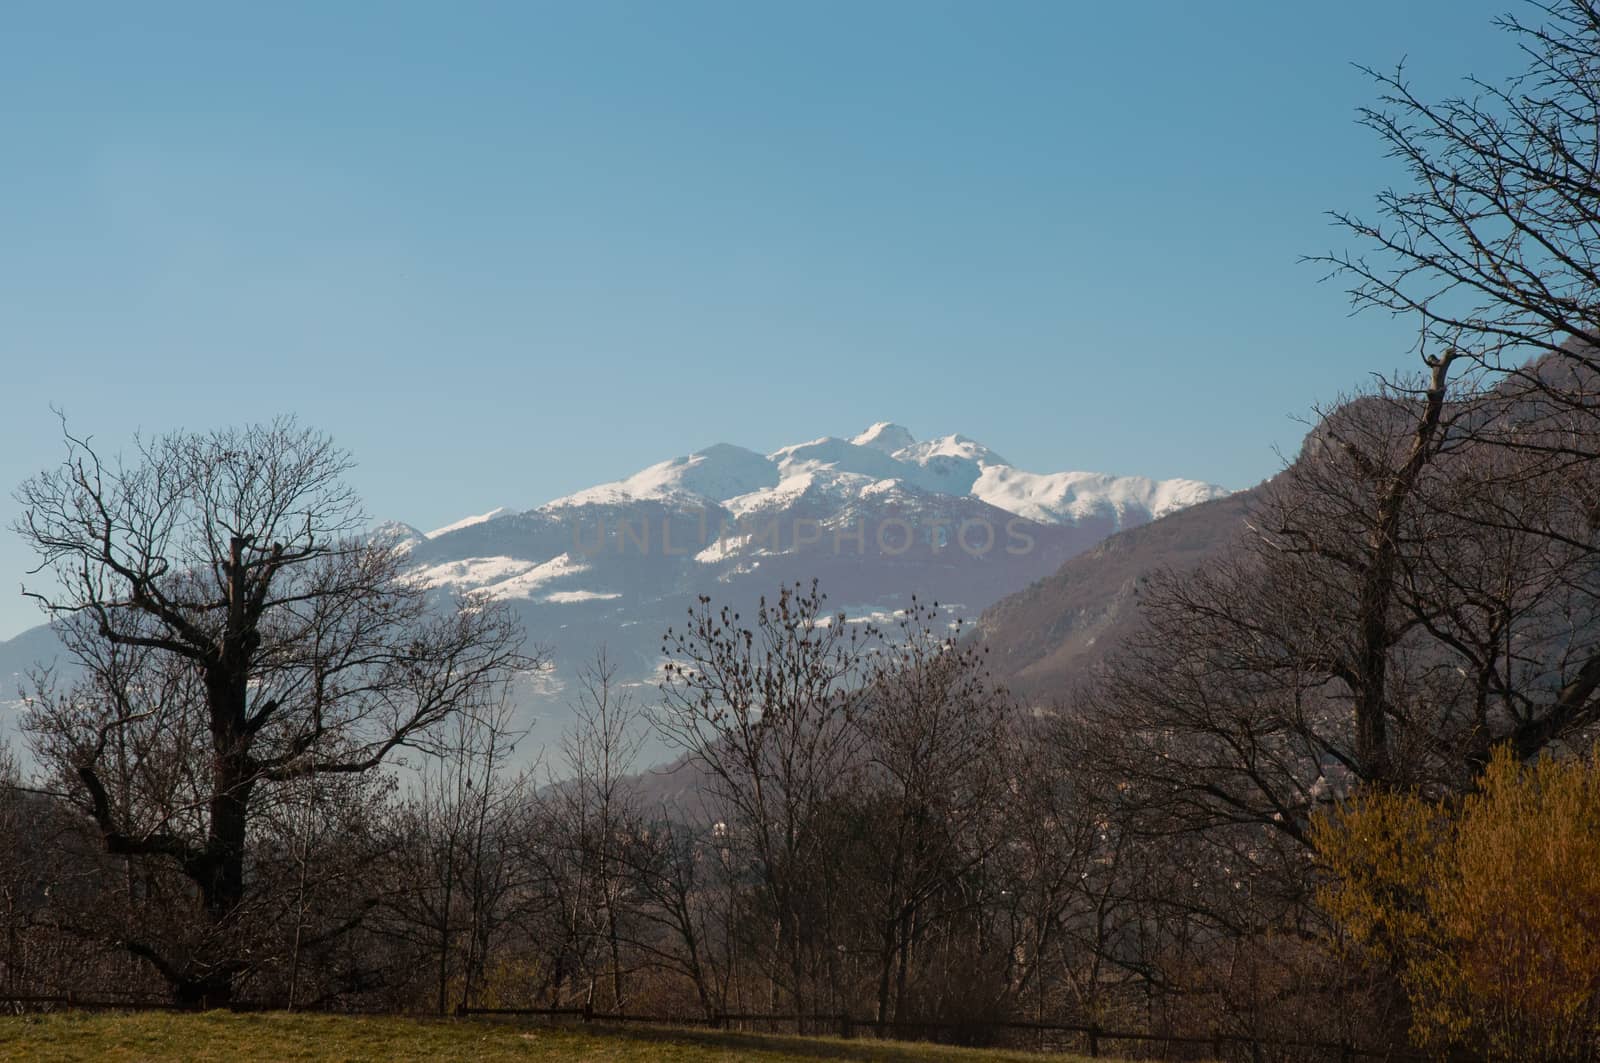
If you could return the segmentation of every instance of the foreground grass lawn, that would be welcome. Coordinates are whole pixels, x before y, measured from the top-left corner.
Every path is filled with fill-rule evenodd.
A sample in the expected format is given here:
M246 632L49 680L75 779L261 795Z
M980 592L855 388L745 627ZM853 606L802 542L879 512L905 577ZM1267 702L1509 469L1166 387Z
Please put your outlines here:
M74 1013L0 1018L0 1061L191 1061L213 1063L238 1060L373 1061L505 1061L609 1063L702 1063L748 1060L758 1063L809 1063L821 1059L892 1063L1038 1063L1042 1060L1076 1060L1080 1057L951 1048L929 1045L637 1027L522 1026L504 1023L396 1018L214 1012L196 1015L161 1013L107 1014Z

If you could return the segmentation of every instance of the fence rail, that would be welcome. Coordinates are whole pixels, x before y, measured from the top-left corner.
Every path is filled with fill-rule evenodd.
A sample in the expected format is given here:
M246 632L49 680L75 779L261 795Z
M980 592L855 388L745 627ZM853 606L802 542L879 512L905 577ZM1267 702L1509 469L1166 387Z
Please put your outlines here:
M15 1010L34 1010L57 1007L79 1010L123 1010L134 1011L157 1010L181 1010L177 1005L167 1001L129 997L112 999L84 998L69 992L60 994L9 995L0 996L0 1006L8 1006Z
M466 1017L477 1016L574 1017L586 1022L634 1022L729 1029L736 1025L790 1023L800 1027L809 1025L813 1032L830 1031L849 1038L859 1030L871 1033L918 1034L973 1030L1071 1034L1082 1039L1088 1056L1100 1057L1104 1042L1135 1042L1206 1048L1220 1055L1230 1047L1247 1049L1256 1060L1264 1049L1294 1049L1324 1052L1344 1063L1362 1059L1386 1060L1395 1063L1420 1063L1437 1058L1407 1049L1369 1049L1346 1043L1300 1038L1279 1038L1221 1031L1204 1034L1187 1034L1116 1030L1092 1024L1015 1020L963 1024L915 1020L891 1020L884 1022L854 1017L846 1013L718 1013L712 1016L673 1016L605 1013L583 1008L468 1008L458 1009L457 1014Z
M797 1031L826 1032L849 1038L861 1031L874 1036L925 1035L974 1031L1072 1035L1082 1041L1082 1050L1092 1057L1100 1057L1107 1043L1130 1042L1176 1047L1208 1048L1220 1057L1230 1049L1244 1049L1257 1061L1263 1051L1286 1049L1319 1051L1343 1063L1366 1059L1386 1060L1395 1063L1416 1063L1437 1058L1405 1049L1370 1049L1344 1043L1302 1038L1280 1038L1219 1031L1203 1034L1164 1033L1112 1029L1093 1024L1021 1020L967 1023L909 1020L879 1022L842 1013L719 1012L711 1016L600 1012L586 1006L558 1007L465 1007L456 1009L457 1017L546 1018L617 1024L636 1023L726 1030L749 1025L793 1024ZM61 1008L74 1010L175 1011L183 1009L169 1001L135 998L81 998L69 992L60 994L0 995L0 1006L15 1011L35 1011ZM235 1010L269 1010L272 1004L235 1004ZM366 1014L404 1014L396 1012L362 1012Z

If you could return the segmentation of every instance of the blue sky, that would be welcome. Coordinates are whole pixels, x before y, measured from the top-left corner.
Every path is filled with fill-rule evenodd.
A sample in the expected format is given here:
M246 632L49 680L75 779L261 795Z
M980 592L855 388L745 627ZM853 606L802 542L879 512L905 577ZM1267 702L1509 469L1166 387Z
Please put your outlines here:
M292 412L334 434L361 462L354 478L374 515L430 527L498 505L526 506L720 440L762 449L896 419L921 437L960 430L1026 468L1190 476L1242 488L1273 472L1304 430L1296 418L1378 372L1409 366L1409 324L1348 313L1345 298L1297 256L1346 245L1321 212L1366 205L1394 171L1353 116L1372 91L1351 62L1388 66L1404 56L1425 91L1448 92L1466 72L1495 78L1517 66L1512 43L1488 23L1508 2L1189 3L675 2L558 4L6 4L0 20L0 482L10 487L60 454L51 403L113 451L138 429L205 428ZM29 556L9 531L0 537L0 639L37 621L15 592Z

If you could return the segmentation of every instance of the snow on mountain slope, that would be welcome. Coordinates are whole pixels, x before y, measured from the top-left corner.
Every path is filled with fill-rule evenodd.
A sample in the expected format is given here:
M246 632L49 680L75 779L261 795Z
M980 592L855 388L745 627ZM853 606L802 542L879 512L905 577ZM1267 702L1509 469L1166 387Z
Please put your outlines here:
M596 486L550 502L543 509L624 502L629 500L687 495L718 501L777 484L780 478L779 470L772 460L748 449L728 444L716 444L701 451L651 466L624 480Z
M902 461L924 466L940 461L969 462L980 466L1009 465L1006 460L984 445L963 435L953 434L924 442L912 442L895 452L895 456Z
M495 509L424 534L393 522L384 531L404 552L417 578L441 598L480 593L509 603L553 666L547 690L524 697L539 742L557 741L566 710L560 698L578 668L603 646L622 679L647 699L660 673L661 636L703 595L743 612L784 585L815 580L851 618L891 619L916 594L969 619L1000 599L1054 574L1066 562L1114 534L1228 492L1206 483L1081 472L1033 473L1017 469L989 447L959 434L919 442L902 426L883 421L850 438L827 436L762 453L722 443L519 513Z
M868 477L873 480L905 477L911 472L900 460L873 447L859 445L843 439L831 436L781 448L769 456L784 478L822 470L828 470Z
M409 551L417 544L425 540L426 536L415 528L400 521L386 521L372 528L369 533L372 538L389 542L398 550Z
M909 431L901 426L888 422L877 422L851 440L857 446L869 447L891 454L912 444L916 441Z
M725 443L651 466L631 476L566 496L519 515L499 509L445 526L411 547L424 582L457 591L484 591L498 597L564 602L628 600L650 590L672 592L755 572L765 556L811 553L830 540L836 549L864 543L871 524L876 549L857 552L900 559L899 542L913 540L938 555L956 531L971 558L980 559L997 548L998 528L1014 517L1040 526L1076 529L1071 541L1091 541L1228 492L1207 483L1078 472L1036 474L1014 468L993 450L963 435L949 435L919 443L903 426L880 421L851 439L829 436L780 448L766 455ZM985 523L981 533L957 526Z
M424 538L431 539L471 526L484 523L513 513L512 508L502 506L481 514L464 518L425 534Z
M1157 519L1179 509L1224 496L1227 492L1199 481L1180 479L1156 481L1143 477L1118 477L1086 472L1068 472L1038 475L1002 465L986 466L971 487L972 494L997 507L1042 523L1076 522L1096 513L1112 514L1119 528Z
M954 434L918 443L905 427L880 421L850 440L829 436L780 448L767 456L726 443L649 467L632 476L557 499L540 508L543 514L593 505L624 506L643 499L722 503L737 514L773 511L818 491L830 491L840 499L858 498L873 485L892 482L935 495L969 495L1015 515L1048 524L1077 523L1095 514L1110 517L1117 528L1131 526L1228 493L1217 486L1186 479L1156 481L1145 477L1083 472L1036 474L1015 468L996 452L968 437ZM505 511L496 511L429 533L430 538L498 516Z
M439 529L425 537L396 525L417 577L441 596L482 592L514 606L531 638L551 656L555 689L601 646L646 699L659 674L662 633L681 619L701 594L740 611L786 584L815 580L851 618L891 618L916 594L969 618L1001 598L1050 575L1070 559L1117 532L1228 492L1190 479L1161 481L1088 472L1031 473L1016 468L987 446L960 434L918 441L902 426L883 421L850 438L826 436L763 453L721 443L519 513L492 511ZM530 709L537 716L563 716L561 702L547 698ZM535 732L538 741L554 741L560 732L558 723Z
M402 552L415 577L440 601L462 594L483 594L508 603L553 667L538 690L519 695L535 727L529 749L558 740L565 711L560 692L600 647L645 700L659 678L663 631L682 620L701 594L743 612L788 583L815 581L850 618L891 619L915 594L971 619L992 603L1056 572L1064 563L1118 531L1225 492L1211 485L1089 473L1033 474L1014 468L990 448L961 435L918 441L903 427L884 421L850 438L828 436L762 453L724 443L650 466L628 477L518 512L503 508L477 514L427 532L393 521L371 532ZM0 653L0 680L5 678L6 653Z

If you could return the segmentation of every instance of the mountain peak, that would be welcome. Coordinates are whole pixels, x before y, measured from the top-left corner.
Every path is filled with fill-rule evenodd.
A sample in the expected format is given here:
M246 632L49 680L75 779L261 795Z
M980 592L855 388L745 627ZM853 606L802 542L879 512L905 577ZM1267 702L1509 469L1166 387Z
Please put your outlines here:
M891 422L876 422L851 440L854 445L872 448L887 454L891 454L913 444L916 440L906 428Z
M426 538L425 534L410 525L400 521L391 520L378 523L367 534L373 542L384 542L399 550L408 551Z
M778 469L771 458L732 444L717 443L688 455L655 464L624 479L595 486L547 503L545 509L597 504L616 505L642 499L661 499L684 494L695 495L718 502L777 485L780 478Z
M510 507L500 506L481 514L470 516L425 533L419 533L423 538L431 540L455 531L510 515L515 511Z

